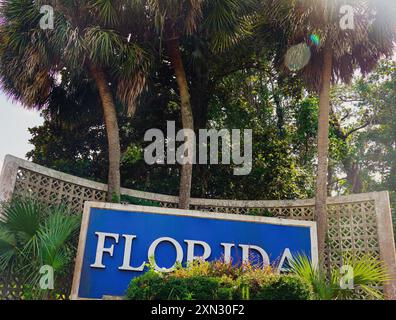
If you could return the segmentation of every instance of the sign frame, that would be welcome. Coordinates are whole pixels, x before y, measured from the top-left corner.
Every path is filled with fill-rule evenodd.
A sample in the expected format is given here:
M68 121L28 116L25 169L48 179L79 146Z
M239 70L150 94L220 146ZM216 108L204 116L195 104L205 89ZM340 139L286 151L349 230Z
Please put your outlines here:
M177 216L183 216L208 219L249 222L286 226L307 227L310 229L311 248L311 258L313 266L317 266L318 262L317 224L313 221L288 219L272 217L266 217L223 213L207 212L192 210L186 210L169 208L119 204L87 201L84 205L76 259L73 277L72 288L70 296L71 300L99 300L97 299L83 298L78 296L86 244L88 228L90 219L91 209L105 209L114 211L137 212L151 214L159 214Z

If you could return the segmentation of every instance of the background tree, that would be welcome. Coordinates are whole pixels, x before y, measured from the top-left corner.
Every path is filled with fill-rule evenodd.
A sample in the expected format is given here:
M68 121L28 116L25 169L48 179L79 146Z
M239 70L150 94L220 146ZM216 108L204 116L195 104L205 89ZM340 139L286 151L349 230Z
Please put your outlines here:
M374 68L381 56L392 56L393 52L395 34L393 29L395 22L393 18L392 7L388 1L349 1L353 9L353 27L345 29L340 26L340 8L347 3L339 0L329 1L305 0L299 1L269 0L263 3L264 21L282 29L289 45L295 45L299 43L308 43L313 35L321 42L316 46L311 46L311 55L309 63L298 72L306 82L307 86L319 94L318 135L318 163L317 172L315 213L318 224L318 244L323 264L327 226L327 216L326 211L329 135L330 88L332 81L340 80L346 82L351 80L356 67L360 68L362 73L366 74Z
M198 21L201 17L202 13L202 0L196 0L176 1L172 0L168 1L153 0L147 2L148 8L153 14L155 23L158 31L164 41L166 47L166 51L174 70L180 98L180 106L183 129L186 130L184 136L186 149L181 170L180 178L179 207L183 209L188 209L191 195L191 186L193 165L192 160L192 149L195 142L190 140L193 138L187 134L187 130L194 130L194 123L189 88L180 47L180 37L185 34L190 35L196 31Z
M166 121L173 120L182 128L179 89L174 70L166 53L166 41L155 30L154 13L137 1L134 6L126 7L118 14L122 1L79 2L82 11L89 7L90 14L80 16L87 17L89 26L72 35L75 29L68 21L68 13L56 17L66 22L59 45L49 44L51 31L34 30L38 22L37 8L33 6L34 11L22 10L30 1L14 1L10 12L26 23L23 28L16 19L2 28L2 37L8 45L1 48L1 58L4 87L19 100L25 99L25 104L40 107L45 120L44 125L31 129L33 149L28 155L33 161L52 168L105 183L107 179L108 147L106 128L103 123L103 108L97 85L86 64L80 64L80 57L97 62L104 72L113 98L118 125L121 150L121 177L123 186L147 191L177 195L180 190L180 168L176 165L147 165L143 160L144 134L148 129L158 128L166 132ZM241 199L289 199L313 197L315 193L315 174L317 162L317 142L319 102L315 88L300 75L310 69L310 64L300 72L291 72L283 67L285 53L290 45L306 40L304 36L291 42L291 29L267 19L259 21L254 30L250 26L258 20L257 15L234 14L246 9L226 10L226 15L221 14L221 8L243 4L249 9L248 1L239 2L218 0L203 3L201 14L196 30L191 34L184 32L179 36L179 47L189 92L195 130L202 128L249 128L253 130L253 167L250 176L233 177L233 165L196 165L190 194L195 197ZM356 74L352 85L337 83L332 87L330 103L329 152L329 168L327 176L327 194L346 194L359 191L394 190L392 182L392 168L395 161L393 136L394 68L389 62L384 64L365 79L361 73ZM111 44L101 32L110 33L124 46L135 48L144 63L135 65L139 59L133 55L121 54L119 43L115 41L106 64L94 59L83 45L85 32L92 26L97 26L95 33L99 42L89 48ZM312 54L311 61L320 65L321 47L315 48L308 40ZM145 76L146 55L135 44L140 43L154 58ZM132 113L136 110L134 118L128 118L124 111L128 104ZM368 62L372 59L368 51L358 50ZM146 88L137 100L137 94L144 84L147 79ZM74 43L75 39L81 42L81 46ZM126 64L122 61L132 59Z
M14 98L21 101L25 106L40 108L45 105L49 94L59 80L65 73L69 73L69 81L82 81L87 75L95 82L101 101L108 142L108 187L108 201L118 201L120 194L120 174L119 169L121 156L115 96L132 111L135 105L135 100L143 87L143 71L146 67L144 51L135 44L127 41L127 36L116 31L111 27L119 22L113 17L116 10L121 17L124 12L123 7L111 7L115 10L103 10L103 1L64 2L60 1L50 1L46 4L53 5L56 10L54 29L41 30L39 22L42 17L39 10L41 2L21 0L11 0L2 2L1 12L4 20L1 31L2 42L0 51L1 57L1 81L5 90Z
M255 2L251 0L237 1L231 1L219 0L215 1L193 0L185 0L181 1L175 0L162 1L158 0L150 0L146 1L142 1L144 7L147 7L153 16L153 20L161 38L164 42L167 54L174 70L181 104L181 113L183 129L185 129L185 144L186 148L183 161L180 177L179 208L188 208L190 203L193 166L192 162L193 156L191 151L194 147L194 143L188 133L194 130L194 117L191 102L190 85L186 75L185 64L182 57L182 50L180 40L184 35L189 36L196 34L200 31L206 33L211 33L211 47L217 49L228 47L237 41L239 37L247 33L244 27L248 20L240 16L248 12L251 4Z
M258 45L255 39L246 39L229 51L216 53L205 52L200 62L206 69L205 75L198 76L208 80L198 84L192 80L198 78L197 61L185 57L197 55L196 39L183 40L183 53L187 78L191 84L191 98L201 109L196 112L199 128L253 129L253 167L250 175L241 177L233 176L233 165L195 165L196 173L193 177L192 192L193 197L244 199L286 199L313 197L312 163L300 164L293 143L295 128L294 124L303 88L296 77L277 82L278 76L272 62L274 52L265 41ZM29 155L32 160L40 164L96 180L105 181L102 170L106 164L106 145L103 140L104 132L100 122L100 110L96 105L94 95L86 84L72 90L65 76L56 95L46 108L44 125L32 130L33 137L31 141L35 148ZM179 170L177 165L148 165L144 162L142 149L148 144L142 140L147 129L156 128L166 131L166 121L175 121L180 125L179 99L173 71L164 55L163 60L152 65L152 73L148 76L147 91L142 93L134 119L127 119L119 109L121 148L123 152L121 167L122 185L131 188L174 195L178 193ZM282 96L283 121L281 130L285 134L279 135L279 121L273 96L276 91ZM70 118L77 128L69 127ZM202 37L201 44L210 40ZM93 151L89 153L89 144ZM75 136L75 129L80 133ZM74 114L80 121L74 119Z

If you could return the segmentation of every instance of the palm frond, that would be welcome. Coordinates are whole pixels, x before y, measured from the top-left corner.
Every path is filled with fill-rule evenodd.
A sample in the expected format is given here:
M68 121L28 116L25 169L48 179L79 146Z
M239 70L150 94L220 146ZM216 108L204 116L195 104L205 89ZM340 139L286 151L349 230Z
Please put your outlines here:
M118 12L116 7L116 3L121 1L107 0L91 0L89 4L90 9L97 14L104 23L106 25L114 26L114 25L118 24L119 20L119 12Z
M379 261L375 258L369 255L365 255L362 257L358 257L351 255L343 259L343 265L351 267L353 278L347 281L352 281L353 289L341 287L341 280L344 275L339 268L336 267L328 272L317 267L314 267L308 257L299 255L293 258L290 264L291 271L298 276L312 284L316 298L321 300L340 299L353 299L357 297L357 290L360 290L368 296L377 299L383 299L383 294L379 287L390 280L389 274L386 267Z
M290 268L293 273L305 280L311 284L314 290L315 298L319 300L329 300L333 298L335 290L333 285L333 281L327 281L326 277L326 273L318 267L314 266L309 258L304 255L299 255L295 257L294 256L292 261L290 261Z
M49 265L53 267L55 271L62 270L70 261L71 257L67 254L69 248L64 245L69 242L79 229L80 223L79 217L67 215L67 210L61 207L57 207L41 226L38 235L38 246L39 254L42 265Z
M3 209L4 214L0 222L0 270L3 272L10 272L19 277L21 282L36 286L40 278L39 270L44 265L52 266L57 274L62 274L74 259L75 249L73 245L75 237L80 225L80 217L71 215L65 207L61 206L53 206L49 207L29 198L15 198L10 203L5 205Z
M252 35L254 27L258 18L256 10L256 2L252 0L236 1L238 0L216 0L214 1L207 1L205 8L205 18L202 25L203 29L208 33L211 40L211 46L214 51L224 51L230 48L245 38Z
M119 36L115 31L107 29L100 28L99 26L94 26L86 29L85 31L84 40L86 44L86 48L92 61L100 65L109 65L113 56L114 55L120 52L122 45L122 41Z
M18 235L18 238L22 240L27 241L37 234L41 222L43 218L44 211L44 206L40 203L30 198L25 198L13 201L9 204L6 204L3 209L3 215L1 218L1 223L4 227Z
M330 47L333 53L333 81L340 80L347 83L351 80L356 67L360 67L361 73L366 74L374 68L381 57L392 55L396 37L394 14L391 19L391 12L395 13L395 8L391 1L360 0L344 1L339 0L327 1L306 0L300 1L274 0L268 0L261 6L261 11L264 17L264 21L275 27L281 28L288 41L288 46L290 47L299 43L307 43L311 34L316 34L320 39L320 44L316 47L311 47L312 54L310 62L306 67L299 71L309 88L317 91L321 86L321 74L323 63L323 50L325 46ZM340 26L340 7L348 3L354 8L354 24L353 29L343 30ZM286 50L281 54L285 55Z

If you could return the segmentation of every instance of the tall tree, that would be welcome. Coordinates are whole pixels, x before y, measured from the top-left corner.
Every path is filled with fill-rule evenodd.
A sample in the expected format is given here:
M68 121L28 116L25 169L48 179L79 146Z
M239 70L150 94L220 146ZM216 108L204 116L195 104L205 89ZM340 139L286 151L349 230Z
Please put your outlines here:
M191 154L185 153L181 171L179 195L179 207L185 209L189 207L190 201L193 166L192 162L193 158L192 150L194 149L192 138L188 133L194 130L194 124L193 111L191 103L190 88L182 56L181 40L183 36L190 36L200 31L210 35L211 48L217 50L223 50L234 44L244 35L248 34L248 27L250 20L244 15L253 8L254 0L233 1L227 0L210 1L206 0L148 0L142 2L149 10L153 16L153 20L165 45L167 54L174 70L179 92L181 105L182 125L185 130L185 147Z
M129 110L134 110L135 100L143 87L144 81L143 73L145 56L141 48L127 40L127 36L115 30L118 23L118 16L122 17L126 11L125 6L118 2L118 6L114 6L108 1L49 1L45 3L53 6L56 11L53 29L42 30L39 21L43 18L40 12L41 1L17 0L2 1L1 14L5 18L1 27L0 74L2 85L12 97L19 100L27 107L40 108L45 106L49 94L64 70L74 75L72 80L81 81L83 73L88 74L95 82L101 101L108 142L109 157L108 180L108 201L118 201L120 196L120 162L121 152L116 107L116 93L119 101L127 105Z
M309 87L319 94L318 138L318 159L316 191L315 213L318 224L318 244L322 263L324 263L327 228L327 214L326 209L327 191L329 114L330 106L330 91L331 81L340 80L349 83L357 66L364 75L373 69L382 55L392 56L395 36L394 22L394 7L389 1L359 0L350 1L338 0L302 0L298 1L278 0L268 0L263 3L265 22L281 28L287 40L289 46L294 45L312 43L309 54L306 50L301 50L297 62L305 60L304 54L310 58L309 63L298 72L304 79ZM349 4L346 11L341 7Z
M192 150L194 143L191 136L188 136L188 130L194 130L194 124L188 80L187 79L180 46L180 38L185 34L190 35L196 31L198 21L201 17L203 0L188 0L178 1L172 0L168 1L152 0L147 2L151 13L153 13L157 29L161 35L166 47L166 51L169 57L172 66L174 70L180 96L182 125L183 125L186 150L184 154L184 162L181 169L179 196L179 207L183 209L188 209L190 201L193 165L192 161L193 159Z
M272 50L267 49L271 43L265 41L258 44L255 38L247 38L230 50L218 53L210 52L202 63L206 68L209 81L201 83L196 76L197 58L189 61L188 57L199 55L195 40L199 37L195 36L183 41L182 45L187 77L189 81L193 108L200 107L204 120L199 124L200 117L194 115L194 125L199 128L218 129L253 128L253 164L251 173L246 176L233 176L233 165L196 165L192 183L192 196L209 198L250 199L291 199L314 196L311 163L301 165L296 163L297 159L288 139L293 134L295 107L301 98L301 81L295 77L287 77L281 82L272 66ZM51 93L51 99L44 113L45 125L33 129L31 143L36 148L28 155L33 161L58 170L105 182L104 173L107 148L101 120L100 104L96 105L95 84L81 83L80 87L70 88L71 82L64 75L61 87ZM151 128L157 128L166 132L166 119L180 119L178 90L173 71L169 66L169 60L165 55L158 65L153 63L146 90L139 101L139 107L133 119L127 119L119 109L119 120L122 155L121 168L122 185L127 188L170 194L178 194L180 178L178 165L147 165L142 155L144 133ZM279 124L275 113L276 105L273 96L277 93L281 95L284 112L284 138L278 134ZM199 35L201 49L208 46L208 39ZM309 148L314 152L315 144L308 141ZM199 104L194 98L200 95L202 99ZM261 54L263 50L269 53L267 58Z

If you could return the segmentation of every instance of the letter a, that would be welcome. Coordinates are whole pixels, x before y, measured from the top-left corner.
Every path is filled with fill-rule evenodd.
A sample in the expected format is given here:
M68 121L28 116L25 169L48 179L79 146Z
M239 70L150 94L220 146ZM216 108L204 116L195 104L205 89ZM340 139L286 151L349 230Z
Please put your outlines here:
M353 30L354 28L354 9L352 6L348 5L342 5L340 9L340 14L343 15L340 20L340 28L343 30Z
M51 30L54 29L54 10L52 6L48 5L42 5L40 9L40 13L43 14L43 15L40 20L40 28L44 30L51 29Z

